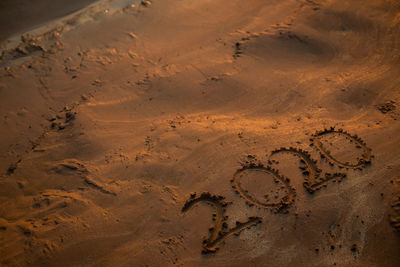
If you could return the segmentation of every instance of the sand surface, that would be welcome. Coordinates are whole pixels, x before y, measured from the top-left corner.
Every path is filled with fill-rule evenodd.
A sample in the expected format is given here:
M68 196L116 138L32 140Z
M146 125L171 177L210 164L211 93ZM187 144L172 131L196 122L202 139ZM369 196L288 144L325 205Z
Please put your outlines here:
M97 8L84 23L76 16L41 34L24 34L17 45L3 45L0 61L0 258L3 266L400 266L400 37L400 2L396 0L230 0L154 0L142 3L128 1L120 8Z
M7 38L17 33L22 33L28 30L30 30L42 24L67 15L77 11L86 6L96 1L97 0L21 0L0 0L0 41L3 41Z

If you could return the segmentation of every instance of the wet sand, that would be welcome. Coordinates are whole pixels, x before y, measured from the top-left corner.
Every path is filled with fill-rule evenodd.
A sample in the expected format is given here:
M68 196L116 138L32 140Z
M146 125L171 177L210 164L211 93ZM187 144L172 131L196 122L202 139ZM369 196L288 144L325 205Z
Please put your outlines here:
M215 1L153 1L110 9L101 7L83 22L77 17L71 17L65 27L57 27L37 35L25 35L21 42L2 49L0 65L0 264L10 266L400 266L400 226L400 123L399 57L400 5L395 1L308 1L285 0Z

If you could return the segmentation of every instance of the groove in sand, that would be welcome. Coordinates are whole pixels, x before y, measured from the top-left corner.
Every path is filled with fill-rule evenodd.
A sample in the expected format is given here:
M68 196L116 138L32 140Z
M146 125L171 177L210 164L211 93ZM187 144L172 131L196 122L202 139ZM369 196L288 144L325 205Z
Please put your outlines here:
M214 225L209 228L210 233L209 237L203 240L203 247L202 254L212 253L216 252L219 248L219 244L227 238L232 235L239 235L244 229L249 228L258 224L262 222L262 218L251 216L247 222L236 222L236 227L231 229L227 229L228 226L226 222L228 216L225 216L225 207L229 204L223 201L225 197L213 195L207 192L203 192L198 198L195 193L191 194L191 198L187 201L182 209L182 212L186 212L190 209L196 204L203 201L210 204L216 208L216 213L213 214Z

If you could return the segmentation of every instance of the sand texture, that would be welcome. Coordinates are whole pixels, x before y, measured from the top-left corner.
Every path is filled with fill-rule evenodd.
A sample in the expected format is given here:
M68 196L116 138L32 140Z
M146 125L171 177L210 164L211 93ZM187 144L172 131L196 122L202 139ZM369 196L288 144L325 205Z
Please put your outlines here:
M25 34L2 45L0 55L0 265L9 266L368 266L400 266L400 2L395 0L152 0L148 1L119 1L118 6L91 6L88 15L71 16L46 27L46 31Z

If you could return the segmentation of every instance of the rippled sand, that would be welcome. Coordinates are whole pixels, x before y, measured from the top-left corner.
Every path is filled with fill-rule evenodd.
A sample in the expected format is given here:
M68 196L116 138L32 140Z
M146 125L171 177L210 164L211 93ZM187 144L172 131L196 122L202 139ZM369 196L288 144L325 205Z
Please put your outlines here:
M400 266L400 211L399 207L400 183L400 118L399 61L400 5L398 1L292 0L250 1L194 0L170 1L154 0L141 3L130 1L105 1L2 44L0 67L0 260L6 266L326 266Z

